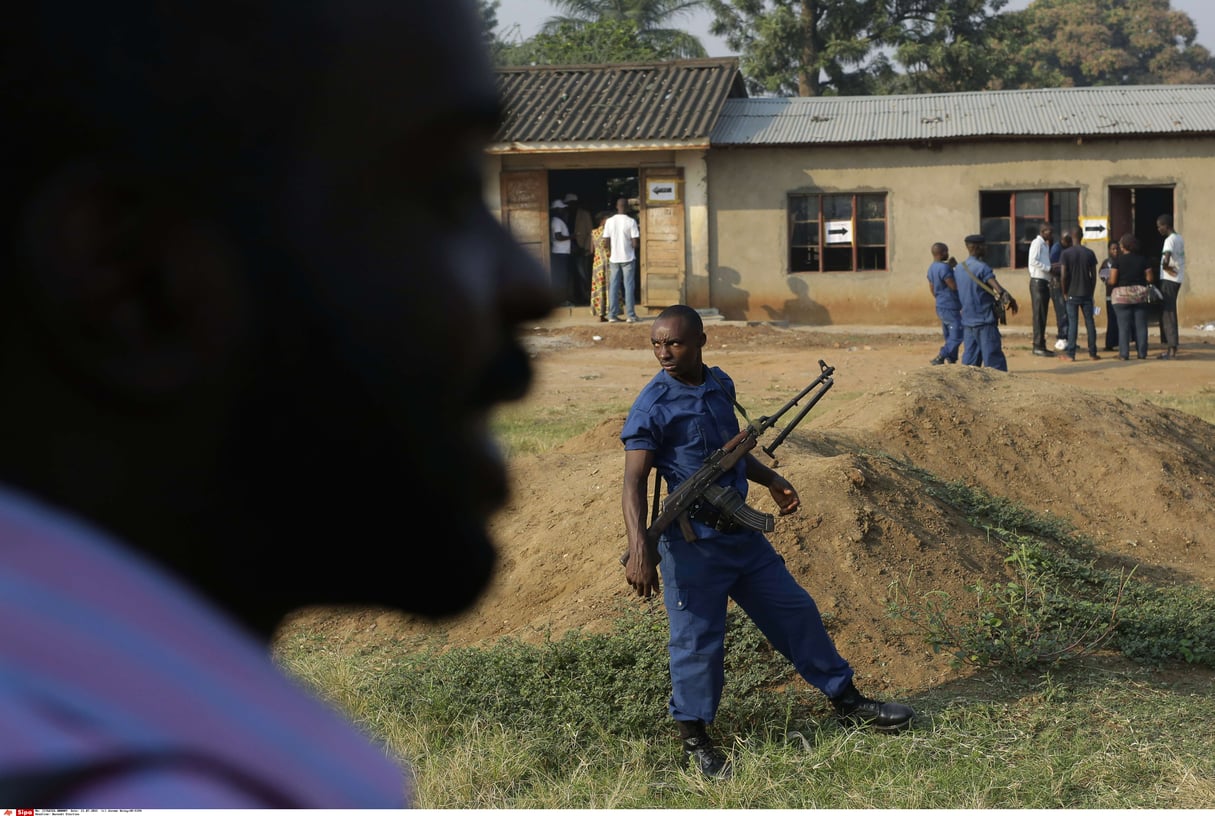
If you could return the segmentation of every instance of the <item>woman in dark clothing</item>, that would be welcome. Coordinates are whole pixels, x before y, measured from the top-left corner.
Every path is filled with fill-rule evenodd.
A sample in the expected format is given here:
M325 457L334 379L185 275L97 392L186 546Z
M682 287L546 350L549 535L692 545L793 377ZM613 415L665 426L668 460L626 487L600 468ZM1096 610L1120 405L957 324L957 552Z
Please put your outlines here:
M1155 280L1155 271L1148 260L1139 253L1139 241L1133 234L1127 233L1120 240L1121 252L1117 258L1111 258L1109 277L1112 304L1118 323L1119 359L1128 361L1130 338L1134 336L1138 360L1146 359L1148 352L1148 310L1146 287Z
M1107 259L1103 262L1097 274L1104 283L1104 294L1107 323L1104 347L1104 351L1115 351L1119 345L1119 339L1117 318L1112 306L1112 285L1109 280L1109 269L1116 261L1119 256L1121 247L1117 239L1109 242Z

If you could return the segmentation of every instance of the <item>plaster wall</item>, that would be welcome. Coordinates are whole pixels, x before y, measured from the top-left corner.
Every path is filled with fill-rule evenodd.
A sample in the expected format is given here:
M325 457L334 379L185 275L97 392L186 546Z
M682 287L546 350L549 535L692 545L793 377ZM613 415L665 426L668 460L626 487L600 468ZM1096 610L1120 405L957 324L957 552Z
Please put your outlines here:
M1111 186L1173 186L1176 228L1186 241L1187 271L1178 308L1182 326L1215 318L1215 278L1209 274L1215 240L1215 186L1208 182L1215 167L1215 137L1171 140L1046 141L996 141L928 147L902 145L787 148L714 148L708 155L708 280L710 304L730 319L781 320L814 325L842 324L935 325L936 319L925 278L931 243L944 240L959 259L965 254L962 237L979 229L979 192L1079 188L1081 218L1107 217ZM883 192L887 193L888 269L883 271L788 274L787 195L804 192ZM997 276L1019 299L1028 295L1027 271L996 268ZM1104 240L1091 245L1100 258L1105 258Z

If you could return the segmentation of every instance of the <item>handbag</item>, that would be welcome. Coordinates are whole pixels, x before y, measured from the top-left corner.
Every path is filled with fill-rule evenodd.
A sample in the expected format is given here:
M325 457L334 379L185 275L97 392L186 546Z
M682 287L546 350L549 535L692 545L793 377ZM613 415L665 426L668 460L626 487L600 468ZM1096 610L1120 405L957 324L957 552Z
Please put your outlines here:
M1163 303L1163 293L1156 285L1151 283L1147 285L1147 299L1146 301L1149 305L1158 306Z
M1149 286L1145 285L1122 285L1114 287L1111 293L1111 303L1115 305L1135 305L1148 303L1149 293Z

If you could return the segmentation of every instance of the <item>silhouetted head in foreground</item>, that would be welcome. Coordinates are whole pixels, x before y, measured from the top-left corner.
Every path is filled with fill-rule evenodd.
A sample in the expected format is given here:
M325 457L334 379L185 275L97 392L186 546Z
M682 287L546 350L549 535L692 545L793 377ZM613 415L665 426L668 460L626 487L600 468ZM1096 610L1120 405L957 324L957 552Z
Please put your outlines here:
M485 587L495 562L486 524L506 495L505 471L486 429L494 406L525 394L532 371L515 334L521 322L543 317L552 304L542 272L481 201L483 148L497 123L498 101L472 3L363 0L352 2L202 2L30 2L10 9L0 51L6 158L0 340L0 481L89 520L175 571L263 635L296 606L335 603L387 605L428 616L466 609Z

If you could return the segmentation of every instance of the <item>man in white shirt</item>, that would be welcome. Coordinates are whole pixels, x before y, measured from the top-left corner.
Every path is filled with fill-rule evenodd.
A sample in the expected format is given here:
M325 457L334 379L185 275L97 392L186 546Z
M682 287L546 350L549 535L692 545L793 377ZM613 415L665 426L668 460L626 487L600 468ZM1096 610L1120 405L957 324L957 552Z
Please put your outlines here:
M636 261L640 234L637 222L628 213L628 201L624 196L616 200L616 213L605 222L603 237L608 254L610 271L608 307L608 322L620 322L622 289L624 298L624 312L628 323L636 323Z
M555 301L566 307L572 306L570 262L572 245L570 228L565 217L567 206L563 200L557 199L550 204L550 272Z
M1170 360L1176 358L1179 342L1177 308L1177 300L1183 279L1185 268L1185 251L1182 236L1173 230L1173 217L1168 214L1161 214L1156 220L1157 230L1164 238L1160 267L1160 288L1164 297L1160 314L1160 328L1166 349L1159 355L1160 359Z
M1032 240L1029 250L1028 263L1029 267L1032 329L1032 350L1034 355L1052 357L1055 353L1046 347L1046 323L1052 296L1050 287L1051 275L1050 249L1053 235L1053 226L1049 223L1043 223L1039 230L1039 235Z

